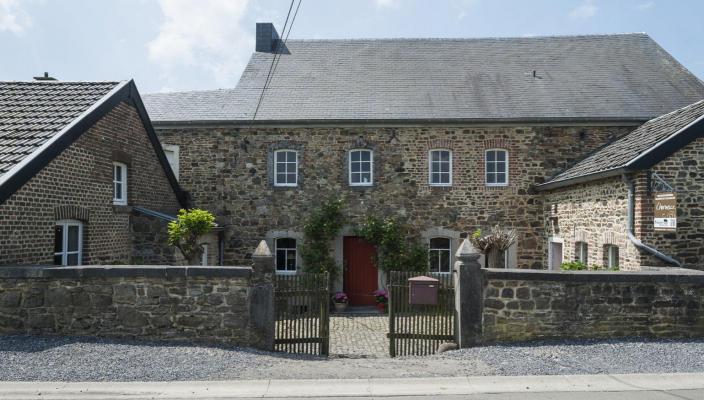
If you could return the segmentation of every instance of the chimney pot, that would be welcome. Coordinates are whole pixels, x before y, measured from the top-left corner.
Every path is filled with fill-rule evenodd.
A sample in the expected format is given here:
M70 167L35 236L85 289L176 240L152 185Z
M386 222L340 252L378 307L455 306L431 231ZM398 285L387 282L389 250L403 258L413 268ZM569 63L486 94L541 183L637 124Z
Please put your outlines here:
M57 79L53 77L50 76L48 72L44 72L43 76L37 76L32 78L36 81L56 81Z
M273 23L256 23L256 44L255 48L256 52L265 52L270 53L275 50L276 43L279 39L279 35L274 26Z

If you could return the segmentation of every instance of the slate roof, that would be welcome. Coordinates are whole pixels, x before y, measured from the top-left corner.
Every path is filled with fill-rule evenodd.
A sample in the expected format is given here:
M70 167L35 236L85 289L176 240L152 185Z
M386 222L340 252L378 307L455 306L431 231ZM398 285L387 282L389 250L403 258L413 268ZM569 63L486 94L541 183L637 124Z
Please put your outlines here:
M704 99L695 103L648 121L629 134L597 150L564 171L560 173L541 186L555 187L567 182L611 171L615 171L635 167L634 162L638 157L648 152L657 152L659 146L678 135L682 134L686 127L696 130L691 137L704 137L704 128L692 125L696 122L704 121ZM665 158L668 154L661 152L659 159Z
M39 81L35 82L0 82L0 178L13 167L39 148L117 86L121 82L68 82Z
M296 123L315 121L462 121L629 120L644 121L704 98L704 84L681 65L646 34L626 34L550 37L463 39L371 39L349 40L289 40L256 117L256 121L282 121ZM144 95L144 102L152 120L159 123L231 121L250 122L273 58L271 53L256 52L252 56L236 88L216 90Z

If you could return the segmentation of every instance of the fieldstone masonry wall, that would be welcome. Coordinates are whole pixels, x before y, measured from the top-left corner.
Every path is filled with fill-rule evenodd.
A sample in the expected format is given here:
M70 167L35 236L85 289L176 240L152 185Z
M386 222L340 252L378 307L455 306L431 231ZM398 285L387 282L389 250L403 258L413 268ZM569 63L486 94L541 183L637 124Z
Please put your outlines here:
M623 273L613 272L563 272L500 270L481 270L484 277L482 325L481 342L518 341L551 338L557 339L578 338L608 338L633 336L652 337L704 337L704 272L677 269Z
M517 263L520 268L538 268L544 266L544 234L542 197L531 189L582 155L632 130L634 126L497 126L341 127L260 127L249 129L230 127L166 128L156 126L161 143L179 146L180 185L191 194L194 206L215 212L220 225L228 227L224 245L224 263L239 264L246 262L258 240L272 231L303 232L303 225L310 212L327 196L340 195L345 199L350 226L358 224L371 209L382 215L400 217L419 233L428 229L441 227L460 232L499 225L516 228L520 241L517 245ZM281 146L300 150L299 187L273 187L270 180L270 151ZM350 187L347 181L347 151L357 148L374 149L374 185L370 187ZM509 150L509 185L505 187L487 187L484 181L484 151L496 147ZM453 150L452 187L431 187L428 183L428 151L434 147Z
M272 302L265 300L272 295L272 260L269 256L254 270L248 267L37 267L0 268L0 333L59 334L149 338L156 339L224 342L267 349L273 349L273 319Z

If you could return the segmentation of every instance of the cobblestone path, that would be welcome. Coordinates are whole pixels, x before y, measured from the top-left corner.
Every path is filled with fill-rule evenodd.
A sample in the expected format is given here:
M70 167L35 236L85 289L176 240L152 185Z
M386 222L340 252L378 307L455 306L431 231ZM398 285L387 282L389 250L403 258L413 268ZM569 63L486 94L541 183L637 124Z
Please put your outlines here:
M372 314L333 314L330 315L330 352L331 356L336 356L362 358L382 358L389 357L387 333L388 333L388 315Z

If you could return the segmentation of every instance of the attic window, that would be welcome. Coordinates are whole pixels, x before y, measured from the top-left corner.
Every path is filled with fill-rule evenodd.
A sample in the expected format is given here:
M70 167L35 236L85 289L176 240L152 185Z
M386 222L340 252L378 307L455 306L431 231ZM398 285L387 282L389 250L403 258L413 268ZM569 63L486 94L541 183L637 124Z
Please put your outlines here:
M127 165L123 163L117 162L113 162L113 203L116 205L127 205Z

